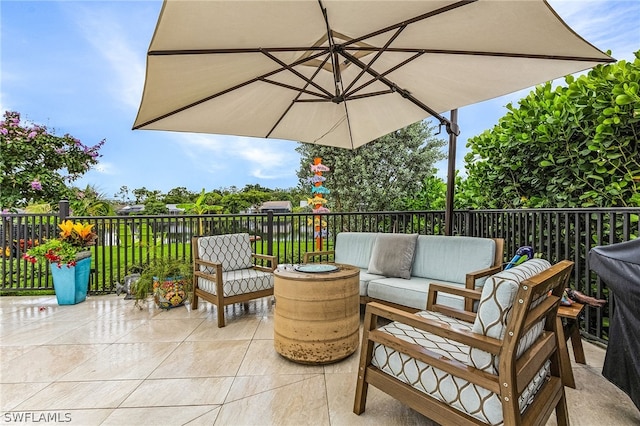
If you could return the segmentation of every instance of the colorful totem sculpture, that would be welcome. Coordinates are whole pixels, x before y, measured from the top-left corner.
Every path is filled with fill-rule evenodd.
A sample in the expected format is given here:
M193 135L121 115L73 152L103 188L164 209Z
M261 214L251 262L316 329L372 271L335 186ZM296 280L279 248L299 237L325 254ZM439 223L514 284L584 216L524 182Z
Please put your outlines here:
M316 243L316 250L322 250L322 238L327 238L327 222L321 218L321 214L331 211L324 205L328 202L325 196L331 192L322 184L327 179L321 175L324 172L330 171L329 168L321 163L321 158L317 157L311 166L311 170L314 174L314 176L308 179L312 185L312 198L308 198L308 204L312 206L312 211L317 214L313 217L314 235Z

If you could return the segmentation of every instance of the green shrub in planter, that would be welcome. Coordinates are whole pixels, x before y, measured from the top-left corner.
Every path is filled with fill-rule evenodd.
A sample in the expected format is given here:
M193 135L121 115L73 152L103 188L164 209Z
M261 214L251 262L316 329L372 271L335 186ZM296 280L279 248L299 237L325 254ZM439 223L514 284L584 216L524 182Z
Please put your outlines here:
M160 257L153 260L143 268L140 279L132 285L131 292L134 296L136 301L134 305L142 309L141 303L145 303L149 295L153 295L157 307L164 309L169 309L174 307L181 306L189 299L192 285L192 265L183 260L165 257Z

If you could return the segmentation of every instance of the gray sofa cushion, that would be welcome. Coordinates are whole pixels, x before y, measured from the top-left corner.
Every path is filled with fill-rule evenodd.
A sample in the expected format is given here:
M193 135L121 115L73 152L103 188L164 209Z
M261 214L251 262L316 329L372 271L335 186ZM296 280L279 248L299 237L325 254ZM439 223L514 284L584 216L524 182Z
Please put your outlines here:
M341 232L336 235L335 250L335 262L351 265L366 270L369 265L372 250L378 234L365 232Z
M368 268L368 272L374 274L382 275L386 277L397 277L406 279L410 279L416 243L419 234L388 234L382 233L377 236L372 252Z
M367 288L367 295L372 298L394 303L409 307L423 310L426 309L427 303L429 284L434 283L460 287L464 287L460 284L450 282L436 281L424 278L413 277L409 280L398 278L389 278L375 279L370 281ZM464 309L464 300L462 297L445 293L439 293L437 303L460 309Z
M413 277L422 277L434 280L457 283L465 283L467 273L478 271L492 266L495 256L495 241L491 239L473 237L420 235L417 242L415 257L412 273ZM478 282L478 286L482 284Z

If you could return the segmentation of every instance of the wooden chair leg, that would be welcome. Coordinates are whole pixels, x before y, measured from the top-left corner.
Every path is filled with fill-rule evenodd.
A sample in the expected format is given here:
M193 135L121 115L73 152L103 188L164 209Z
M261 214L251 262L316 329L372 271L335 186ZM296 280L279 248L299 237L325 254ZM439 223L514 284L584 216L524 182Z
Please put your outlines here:
M555 410L557 423L558 426L569 426L569 415L568 410L565 393L562 391L562 395L556 406Z
M377 316L373 315L367 311L364 318L364 327L362 340L360 361L358 369L358 374L353 412L359 415L365 411L366 401L368 389L368 384L365 379L366 370L371 361L373 353L373 343L368 338L369 331L376 328Z
M217 322L218 328L226 327L225 326L224 307L225 306L219 305L217 307Z
M583 348L580 332L577 321L574 321L571 326L571 330L570 337L573 350L574 356L576 363L586 364L586 361Z
M562 381L564 385L575 389L575 382L568 351L567 343L561 317L557 316L556 319L557 336L558 340L558 352L559 356Z

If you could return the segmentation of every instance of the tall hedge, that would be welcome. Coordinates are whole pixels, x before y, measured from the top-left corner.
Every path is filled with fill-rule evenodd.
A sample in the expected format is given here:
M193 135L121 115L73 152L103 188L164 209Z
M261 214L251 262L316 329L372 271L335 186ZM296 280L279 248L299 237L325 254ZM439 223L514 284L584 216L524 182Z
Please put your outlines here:
M508 112L494 128L470 139L467 145L471 151L464 157L468 176L459 195L463 205L478 208L565 207L589 207L640 206L640 156L638 145L640 134L640 50L633 62L622 61L612 64L597 66L586 75L565 77L566 85L555 87L549 82L536 88L525 98L519 101L519 106L507 105Z

